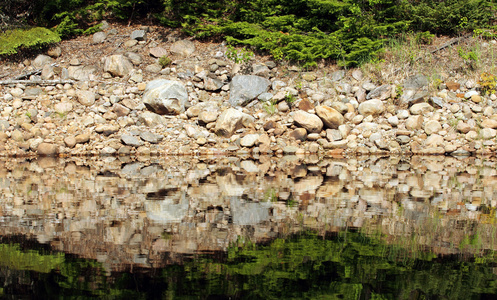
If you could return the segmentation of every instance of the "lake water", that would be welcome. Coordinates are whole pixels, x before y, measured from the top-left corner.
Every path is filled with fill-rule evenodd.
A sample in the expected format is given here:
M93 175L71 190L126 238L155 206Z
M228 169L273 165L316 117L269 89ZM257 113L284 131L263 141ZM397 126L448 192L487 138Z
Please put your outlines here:
M249 157L222 157L150 157L146 158L108 157L55 159L51 158L32 159L14 158L0 160L0 297L10 299L54 298L165 299L497 299L497 160L493 158L456 157L370 157L323 159L317 156Z

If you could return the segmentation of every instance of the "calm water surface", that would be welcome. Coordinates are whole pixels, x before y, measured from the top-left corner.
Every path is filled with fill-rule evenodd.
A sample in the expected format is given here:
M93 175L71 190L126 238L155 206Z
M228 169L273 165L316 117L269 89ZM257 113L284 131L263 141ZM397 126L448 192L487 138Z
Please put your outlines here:
M137 159L132 158L0 159L0 297L8 299L100 298L115 299L475 299L497 299L497 160L490 158L417 157L407 158L371 157L351 159L322 159L316 156L288 156L279 158L202 157L186 158L173 157Z

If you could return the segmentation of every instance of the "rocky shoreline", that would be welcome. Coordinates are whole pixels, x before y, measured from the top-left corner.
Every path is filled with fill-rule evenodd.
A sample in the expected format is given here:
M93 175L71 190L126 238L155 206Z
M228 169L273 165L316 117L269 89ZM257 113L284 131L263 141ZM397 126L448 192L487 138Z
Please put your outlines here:
M0 156L159 155L196 155L213 154L274 155L315 153L324 156L342 156L378 154L410 155L415 154L438 155L493 155L497 146L497 95L483 91L477 80L452 73L434 77L418 74L406 77L402 82L378 84L360 69L342 70L318 68L314 71L306 71L294 66L258 57L235 63L227 57L228 48L223 43L203 43L186 39L164 28L143 26L131 27L114 26L104 23L104 30L93 35L63 42L32 60L25 60L22 64L6 63L1 67L0 104ZM171 58L171 64L159 63L162 56Z

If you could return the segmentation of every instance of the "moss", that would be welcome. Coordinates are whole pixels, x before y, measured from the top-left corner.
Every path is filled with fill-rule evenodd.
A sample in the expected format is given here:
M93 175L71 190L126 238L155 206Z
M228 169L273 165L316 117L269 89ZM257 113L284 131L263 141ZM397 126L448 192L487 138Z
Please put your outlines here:
M4 33L0 34L0 55L9 55L16 54L19 50L24 49L35 49L51 44L56 43L60 41L60 36L46 28L38 27L29 29L25 30L21 29L9 30Z

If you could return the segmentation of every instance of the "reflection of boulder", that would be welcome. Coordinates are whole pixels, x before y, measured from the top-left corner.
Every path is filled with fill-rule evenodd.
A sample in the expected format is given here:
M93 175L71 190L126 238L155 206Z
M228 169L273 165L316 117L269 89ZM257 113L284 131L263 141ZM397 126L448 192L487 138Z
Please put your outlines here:
M222 194L226 196L242 196L244 192L250 186L240 184L237 180L236 176L234 174L230 173L225 176L217 176L216 181Z
M189 207L189 201L185 196L185 192L182 192L179 199L170 198L168 197L161 201L158 200L146 201L144 207L147 214L148 219L155 222L163 224L180 223L187 214Z
M273 202L244 202L238 197L231 197L230 207L232 215L233 223L237 225L255 225L259 223L264 221L269 220L269 208L273 206Z

